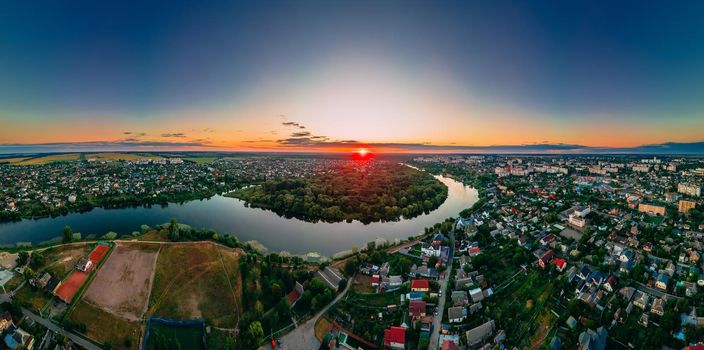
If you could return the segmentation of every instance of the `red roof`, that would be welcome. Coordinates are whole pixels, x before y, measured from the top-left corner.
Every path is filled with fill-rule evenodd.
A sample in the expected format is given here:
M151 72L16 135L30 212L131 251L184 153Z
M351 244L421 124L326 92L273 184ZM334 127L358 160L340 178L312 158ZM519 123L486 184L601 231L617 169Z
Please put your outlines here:
M425 301L418 300L414 300L409 302L409 313L413 316L420 316L425 313L426 309L426 305Z
M685 347L684 349L687 350L704 350L704 345L700 344L697 344L697 345Z
M551 262L556 265L559 269L564 269L564 268L567 264L566 260L565 260L561 258L557 258Z
M384 331L384 344L388 346L392 342L394 343L405 344L405 335L406 331L403 327L393 326L391 328Z
M376 284L380 283L381 279L380 275L373 275L371 279L372 284L373 283L378 283Z
M479 253L481 252L480 247L470 247L468 251L469 251L470 254Z
M442 345L442 350L454 350L458 349L457 345L452 341L448 339L445 339Z
M412 280L411 284L411 288L414 289L429 289L429 281L427 280Z

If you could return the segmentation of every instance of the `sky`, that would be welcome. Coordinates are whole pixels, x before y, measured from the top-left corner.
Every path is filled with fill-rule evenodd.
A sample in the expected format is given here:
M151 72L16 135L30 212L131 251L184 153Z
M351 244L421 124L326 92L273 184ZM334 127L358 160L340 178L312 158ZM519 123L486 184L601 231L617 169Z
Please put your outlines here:
M393 1L182 1L178 2L86 1L39 1L0 2L0 153L64 150L149 150L316 151L345 151L363 146L379 152L475 152L512 151L579 152L586 150L629 150L676 145L704 150L704 1Z

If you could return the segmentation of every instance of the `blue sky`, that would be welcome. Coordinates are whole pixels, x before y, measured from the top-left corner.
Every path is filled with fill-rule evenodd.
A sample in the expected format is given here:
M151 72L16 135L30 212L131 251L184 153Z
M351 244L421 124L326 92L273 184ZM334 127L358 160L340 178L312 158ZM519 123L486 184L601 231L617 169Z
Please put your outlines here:
M476 146L499 144L561 143L619 147L671 141L690 142L703 140L702 95L704 91L704 3L693 1L670 2L530 1L229 1L181 2L81 1L69 2L38 1L0 3L0 122L10 126L0 133L0 143L120 141L122 131L145 131L145 142L157 142L164 133L181 133L210 146L238 148L246 141L272 139L261 147L275 148L288 131L280 126L280 115L306 125L333 142L348 139L380 143L422 143ZM83 124L80 135L61 125ZM343 123L352 119L361 121L359 128ZM604 135L595 124L613 131ZM207 135L195 129L219 130ZM395 125L396 132L378 133ZM632 134L619 142L613 136Z

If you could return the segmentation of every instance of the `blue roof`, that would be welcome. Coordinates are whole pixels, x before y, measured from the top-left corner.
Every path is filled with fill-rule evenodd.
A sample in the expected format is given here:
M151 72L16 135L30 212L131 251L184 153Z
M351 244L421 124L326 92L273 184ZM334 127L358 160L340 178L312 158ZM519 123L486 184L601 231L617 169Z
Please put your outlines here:
M19 345L14 338L13 338L11 333L9 333L5 336L4 340L5 344L11 349L15 349L18 348Z

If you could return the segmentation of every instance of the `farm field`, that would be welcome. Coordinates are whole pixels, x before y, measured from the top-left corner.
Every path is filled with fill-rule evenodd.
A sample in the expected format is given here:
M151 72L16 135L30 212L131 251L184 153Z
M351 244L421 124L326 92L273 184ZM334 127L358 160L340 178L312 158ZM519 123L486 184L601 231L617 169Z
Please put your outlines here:
M151 159L161 159L163 157L151 154L131 153L112 153L108 152L106 153L93 153L85 154L84 158L88 160L92 159L109 161L112 160L128 160Z
M140 321L145 313L152 284L153 273L159 250L159 245L119 243L99 271L84 296L84 300L97 307L123 318L134 321Z
M80 159L80 154L76 153L72 153L68 154L55 154L26 159L19 161L13 164L20 165L39 165L62 161L74 161Z
M77 324L85 325L86 329L85 334L89 337L102 343L110 343L113 349L137 349L139 344L139 339L142 333L142 323L127 320L117 317L94 306L81 299L77 304L69 316L69 320Z
M0 159L0 163L7 163L12 164L17 163L28 159L31 157L15 157L13 158L4 158Z
M204 156L202 157L187 157L182 159L185 161L191 161L200 164L208 164L220 159L220 157Z
M182 320L187 319L204 318L208 324L225 328L234 327L241 312L241 279L237 268L240 252L211 244L171 244L162 246L157 260L154 281L149 303L148 314L151 316Z

